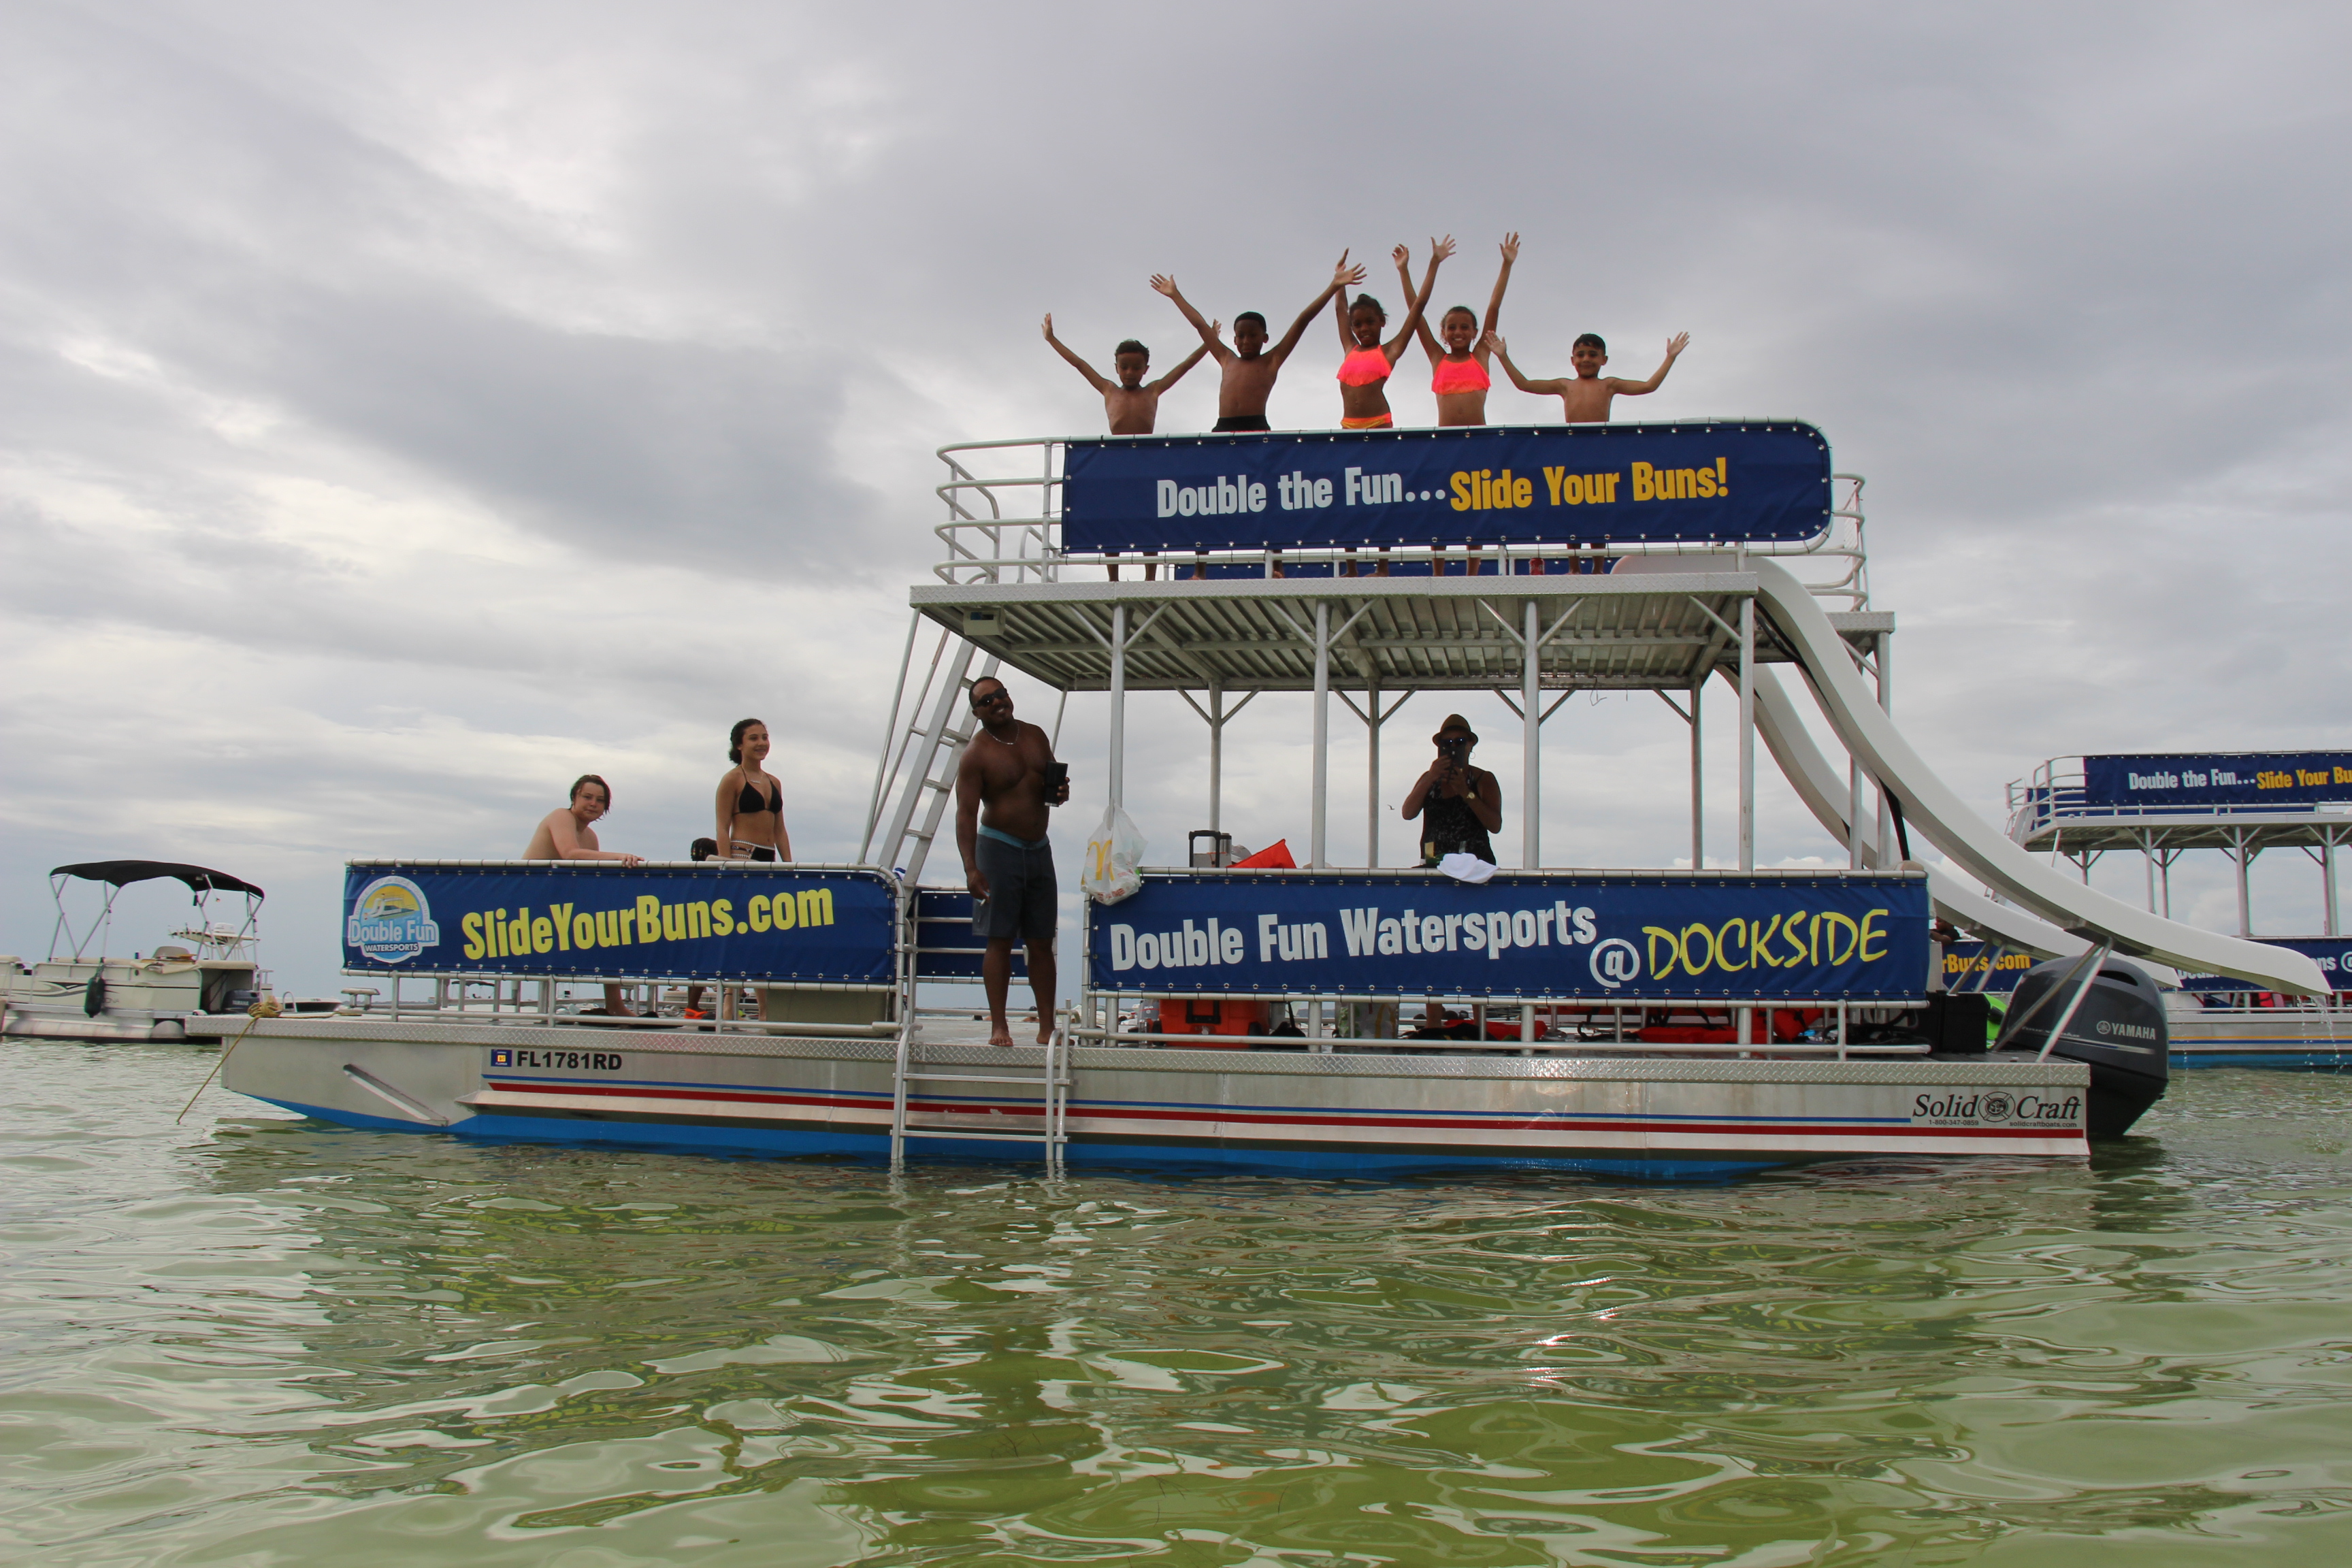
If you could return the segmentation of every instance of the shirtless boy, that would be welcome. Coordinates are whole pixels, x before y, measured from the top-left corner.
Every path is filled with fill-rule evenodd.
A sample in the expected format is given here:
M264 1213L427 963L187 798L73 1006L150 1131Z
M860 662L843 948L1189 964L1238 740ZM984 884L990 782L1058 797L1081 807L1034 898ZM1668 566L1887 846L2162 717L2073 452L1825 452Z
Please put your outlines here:
M611 797L608 784L597 774L583 774L572 784L569 806L551 812L538 825L521 858L526 860L590 860L616 861L631 866L642 864L643 858L631 853L603 850L592 825L608 812ZM616 1016L632 1016L623 1001L619 985L609 984L604 987L607 1015Z
M1643 383L1600 375L1601 369L1608 363L1604 341L1595 333L1581 334L1572 343L1571 361L1577 374L1571 378L1528 379L1510 360L1504 340L1489 330L1482 345L1492 349L1518 391L1541 395L1558 395L1562 401L1564 420L1569 423L1606 423L1610 418L1613 396L1646 395L1656 390L1688 342L1688 333L1678 333L1669 341L1664 360L1652 376Z
M1267 324L1261 313L1245 310L1234 319L1234 346L1229 350L1218 337L1215 327L1182 297L1172 277L1155 274L1150 280L1151 287L1170 299L1200 334L1208 352L1216 357L1222 368L1218 419L1213 428L1216 432L1262 432L1270 429L1265 414L1276 376L1310 321L1341 289L1364 280L1364 268L1349 266L1344 250L1328 286L1308 305L1273 350L1266 350Z
M1133 338L1120 342L1113 353L1118 380L1116 385L1102 376L1087 362L1061 342L1055 335L1050 312L1043 320L1044 339L1103 396L1111 436L1153 435L1159 399L1210 351L1206 341L1166 374L1147 384L1141 380L1150 364L1149 349ZM1209 330L1213 338L1222 323L1212 322Z
M975 934L987 942L982 971L991 1016L991 1045L1009 1047L1014 1044L1006 1016L1013 941L1024 941L1036 1011L1039 1045L1051 1041L1056 982L1055 936L1058 917L1058 889L1047 831L1050 806L1068 800L1068 780L1048 786L1054 762L1049 740L1040 728L1014 719L1013 699L1003 682L991 675L973 682L970 700L979 726L958 764L956 834L969 888L976 900Z
M1064 345L1055 334L1050 312L1043 320L1044 339L1103 396L1111 436L1153 435L1159 399L1210 351L1206 341L1168 374L1147 384L1141 380L1149 366L1149 351L1140 342L1131 339L1121 342L1114 352L1114 364L1119 379L1116 385L1104 378L1087 362ZM1156 578L1156 561L1146 561L1146 579ZM1118 580L1119 568L1114 558L1108 566L1109 579ZM1222 323L1211 322L1213 336ZM1116 558L1117 551L1105 553Z

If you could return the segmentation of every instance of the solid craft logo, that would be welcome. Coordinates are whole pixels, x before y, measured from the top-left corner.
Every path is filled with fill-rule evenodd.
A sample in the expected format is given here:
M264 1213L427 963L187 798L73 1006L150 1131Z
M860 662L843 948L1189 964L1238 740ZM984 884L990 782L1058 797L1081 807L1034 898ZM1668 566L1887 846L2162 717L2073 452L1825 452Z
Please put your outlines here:
M397 963L418 955L424 949L437 945L441 938L424 891L409 879L396 876L379 879L362 889L347 920L346 942L373 963Z

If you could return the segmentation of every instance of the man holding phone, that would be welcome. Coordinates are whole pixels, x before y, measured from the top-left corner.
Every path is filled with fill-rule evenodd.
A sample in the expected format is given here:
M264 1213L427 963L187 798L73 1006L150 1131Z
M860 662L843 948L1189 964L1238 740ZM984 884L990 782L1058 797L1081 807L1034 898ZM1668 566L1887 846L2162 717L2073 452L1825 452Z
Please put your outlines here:
M1496 862L1488 834L1500 830L1502 820L1498 783L1491 773L1469 765L1469 754L1479 740L1461 714L1448 715L1434 737L1437 758L1418 780L1400 810L1405 820L1424 817L1420 837L1423 866L1433 866L1448 853L1468 853L1491 865Z
M1010 692L999 679L987 675L973 683L969 698L979 726L959 762L957 775L957 842L975 904L974 932L987 942L982 972L992 1021L991 1045L1008 1047L1015 1044L1006 1016L1013 941L1025 942L1041 1045L1052 1038L1056 980L1054 942L1058 915L1058 889L1047 831L1050 806L1067 802L1067 766L1054 761L1049 739L1040 728L1015 720Z

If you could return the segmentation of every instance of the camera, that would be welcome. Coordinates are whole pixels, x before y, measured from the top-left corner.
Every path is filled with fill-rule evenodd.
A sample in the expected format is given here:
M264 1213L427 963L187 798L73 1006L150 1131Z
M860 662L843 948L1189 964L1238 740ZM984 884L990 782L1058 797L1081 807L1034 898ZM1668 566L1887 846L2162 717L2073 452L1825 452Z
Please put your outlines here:
M1466 737L1450 737L1438 741L1437 747L1441 755L1451 761L1459 762L1466 760L1471 742Z

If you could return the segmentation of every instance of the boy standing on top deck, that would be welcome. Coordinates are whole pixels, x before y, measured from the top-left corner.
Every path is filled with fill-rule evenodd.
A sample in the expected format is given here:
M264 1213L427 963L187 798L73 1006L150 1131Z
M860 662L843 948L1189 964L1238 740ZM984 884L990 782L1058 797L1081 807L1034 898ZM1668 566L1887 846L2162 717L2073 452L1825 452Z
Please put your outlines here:
M1219 340L1214 325L1207 321L1181 296L1172 277L1155 275L1149 280L1152 288L1169 298L1199 332L1206 349L1223 367L1216 432L1262 432L1271 429L1265 414L1276 375L1310 321L1342 288L1362 281L1365 274L1361 266L1350 268L1344 250L1328 286L1309 304L1271 352L1265 349L1267 325L1262 314L1246 310L1234 319L1234 348L1229 349Z
M1600 375L1601 368L1607 363L1605 342L1597 333L1580 334L1572 343L1571 359L1576 374L1573 378L1527 379L1510 360L1504 340L1491 330L1485 336L1484 346L1490 347L1501 362L1515 386L1523 393L1560 396L1566 423L1604 423L1609 421L1613 396L1646 395L1656 390L1688 342L1688 333L1678 333L1668 342L1665 358L1656 372L1643 383Z
M1111 436L1153 435L1159 399L1210 351L1206 341L1168 374L1146 385L1141 380L1150 364L1149 349L1136 339L1122 341L1114 351L1114 363L1119 380L1115 385L1060 342L1055 334L1050 312L1043 320L1044 339L1103 396ZM1108 578L1118 580L1119 569L1115 560L1108 563ZM1156 562L1146 562L1147 579L1156 578ZM1222 324L1212 321L1210 331L1213 335Z
M1043 320L1044 339L1103 396L1111 436L1153 435L1159 399L1209 352L1211 342L1205 342L1166 374L1147 384L1141 380L1150 364L1149 349L1133 338L1120 342L1113 353L1118 381L1115 386L1056 338L1050 312ZM1208 331L1213 335L1222 324L1212 321Z

